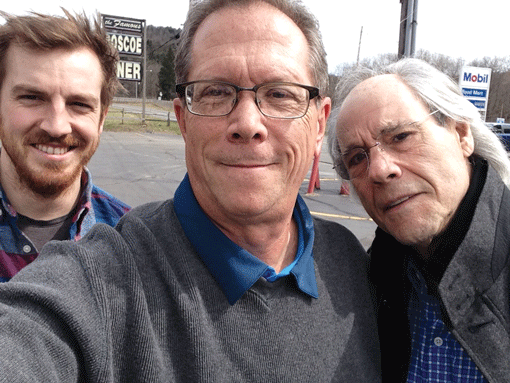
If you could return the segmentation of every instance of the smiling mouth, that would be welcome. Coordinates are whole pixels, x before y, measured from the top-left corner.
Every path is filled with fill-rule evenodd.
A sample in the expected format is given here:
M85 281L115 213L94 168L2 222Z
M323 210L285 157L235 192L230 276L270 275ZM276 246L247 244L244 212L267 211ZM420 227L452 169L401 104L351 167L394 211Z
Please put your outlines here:
M411 198L411 196L407 196L405 197L404 197L391 203L384 208L385 211L387 211L405 202Z
M248 169L253 168L261 168L266 167L271 165L271 163L261 163L263 162L258 163L254 163L246 162L242 163L230 162L224 162L221 164L228 167L237 168L244 168Z
M57 147L39 144L35 144L34 147L39 150L45 153L52 155L62 155L68 152L74 148L75 147Z
M268 165L257 164L259 165L253 165L255 164L249 165L238 164L236 165L228 165L228 166L240 168L255 168L264 167Z

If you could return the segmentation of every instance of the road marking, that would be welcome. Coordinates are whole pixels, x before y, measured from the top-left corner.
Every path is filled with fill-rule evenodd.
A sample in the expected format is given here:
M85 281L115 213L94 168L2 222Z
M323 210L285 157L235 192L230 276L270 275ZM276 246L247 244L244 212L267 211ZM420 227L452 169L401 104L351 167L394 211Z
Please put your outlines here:
M336 178L321 178L318 180L323 181L341 181L340 179ZM303 182L309 182L310 180L305 178Z
M310 213L313 215L326 217L333 218L348 219L352 220L369 221L374 221L370 218L363 217L349 216L336 214L324 213L311 211Z

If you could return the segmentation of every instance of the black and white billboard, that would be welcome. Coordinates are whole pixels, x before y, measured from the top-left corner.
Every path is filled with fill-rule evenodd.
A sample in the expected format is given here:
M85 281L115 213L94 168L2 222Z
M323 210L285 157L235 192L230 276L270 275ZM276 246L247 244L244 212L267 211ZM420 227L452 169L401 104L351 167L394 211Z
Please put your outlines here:
M142 81L143 67L140 61L144 54L144 43L143 45L145 20L108 15L102 15L103 23L106 30L109 41L115 48L119 52L120 58L117 68L117 76L119 80Z

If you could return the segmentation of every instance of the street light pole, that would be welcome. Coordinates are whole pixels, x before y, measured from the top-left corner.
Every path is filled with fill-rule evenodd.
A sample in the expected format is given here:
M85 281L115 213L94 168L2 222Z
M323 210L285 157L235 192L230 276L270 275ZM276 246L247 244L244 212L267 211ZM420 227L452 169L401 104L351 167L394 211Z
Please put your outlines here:
M400 31L398 55L399 59L403 57L412 57L415 52L415 45L417 25L417 20L418 0L400 0L401 5L402 3L401 12Z
M145 126L146 124L145 114L146 112L146 89L147 83L146 79L147 71L147 66L146 68L147 62L146 58L147 56L147 24L145 20L144 21L143 46L143 65L142 92L143 96L142 105L142 125Z
M357 66L359 65L360 55L361 44L362 40L363 26L361 26L360 36L359 41L358 49L357 60Z

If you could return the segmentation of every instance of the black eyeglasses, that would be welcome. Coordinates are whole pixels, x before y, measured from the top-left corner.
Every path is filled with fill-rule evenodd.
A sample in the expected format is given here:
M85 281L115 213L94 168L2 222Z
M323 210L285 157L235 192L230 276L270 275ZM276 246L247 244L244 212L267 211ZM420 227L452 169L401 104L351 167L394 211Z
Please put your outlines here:
M303 117L308 111L310 100L319 96L319 89L316 87L287 82L280 82L260 84L249 89L225 82L203 80L176 84L176 90L180 97L185 99L186 106L189 112L196 115L211 117L217 117L229 115L237 104L240 91L251 91L255 93L255 101L258 108L264 116L282 119L294 119Z
M356 147L351 149L345 153L341 154L342 162L333 166L338 169L341 177L346 180L350 180L363 177L367 174L370 164L370 149L375 148L390 155L397 156L406 153L417 147L421 138L421 129L420 125L433 115L439 111L437 110L430 113L420 120L388 127L382 130L373 145L365 148L361 147Z

